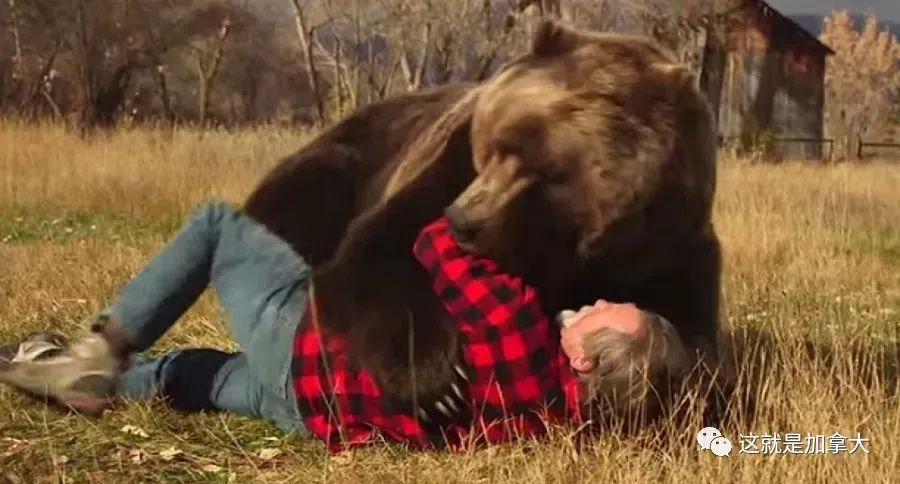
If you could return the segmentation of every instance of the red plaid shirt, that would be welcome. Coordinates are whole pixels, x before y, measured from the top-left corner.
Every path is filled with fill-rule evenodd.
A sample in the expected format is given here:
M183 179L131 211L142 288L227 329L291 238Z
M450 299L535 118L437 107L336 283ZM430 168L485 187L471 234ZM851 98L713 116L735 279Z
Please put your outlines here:
M550 320L543 313L535 290L516 278L499 272L494 262L472 256L463 251L451 237L447 220L442 218L425 227L420 233L413 247L414 255L433 277L433 288L448 312L457 322L461 337L461 356L465 367L468 405L466 422L446 423L438 430L424 424L408 404L385 397L369 371L349 370L343 339L331 337L325 342L317 330L314 300L310 305L294 341L293 382L300 411L307 429L336 452L350 445L367 443L384 439L408 443L418 447L449 445L454 448L461 448L479 441L492 443L544 433L547 424L581 420L577 398L577 385Z

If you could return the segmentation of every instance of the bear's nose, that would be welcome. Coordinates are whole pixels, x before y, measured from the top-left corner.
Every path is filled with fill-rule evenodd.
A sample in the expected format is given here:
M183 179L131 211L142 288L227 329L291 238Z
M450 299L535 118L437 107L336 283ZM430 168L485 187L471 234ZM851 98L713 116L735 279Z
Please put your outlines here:
M477 230L476 226L470 218L466 216L466 211L454 205L451 205L445 209L445 216L447 217L455 236L460 239L467 239L473 236Z

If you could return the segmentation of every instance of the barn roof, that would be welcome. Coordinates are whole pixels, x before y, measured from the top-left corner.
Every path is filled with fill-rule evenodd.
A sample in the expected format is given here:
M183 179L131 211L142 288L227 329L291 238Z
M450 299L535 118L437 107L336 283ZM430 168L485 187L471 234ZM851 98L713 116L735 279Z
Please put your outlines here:
M836 53L827 45L822 42L814 35L798 23L782 13L763 0L749 0L749 2L754 3L764 16L775 16L775 23L780 25L792 32L797 34L801 41L808 45L811 49L820 51L827 55L832 55Z

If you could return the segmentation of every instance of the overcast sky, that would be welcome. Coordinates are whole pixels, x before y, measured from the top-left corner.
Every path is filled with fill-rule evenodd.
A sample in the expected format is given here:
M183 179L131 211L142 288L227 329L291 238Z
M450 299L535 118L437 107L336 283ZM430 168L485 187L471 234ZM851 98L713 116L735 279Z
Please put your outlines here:
M834 10L847 10L854 13L866 13L872 10L880 19L892 21L900 21L900 0L767 0L773 7L786 14L827 14Z

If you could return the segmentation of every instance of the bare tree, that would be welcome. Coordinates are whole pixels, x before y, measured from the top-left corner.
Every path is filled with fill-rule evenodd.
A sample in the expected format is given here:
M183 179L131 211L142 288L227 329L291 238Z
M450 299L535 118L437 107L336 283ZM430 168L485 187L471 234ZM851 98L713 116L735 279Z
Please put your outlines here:
M171 123L175 122L176 116L172 106L168 77L168 70L163 57L169 50L184 40L181 32L176 27L182 20L180 13L183 9L182 5L169 3L168 12L174 19L168 22L160 22L151 15L147 5L135 5L140 11L138 29L145 37L147 48L147 54L152 62L151 75L155 82L164 118Z
M125 97L125 92L134 69L138 67L142 60L138 50L133 49L136 38L130 37L121 17L127 10L127 5L122 5L118 8L89 0L73 0L74 32L69 41L74 49L81 95L80 125L84 131L96 125L108 126L113 123L116 111ZM106 15L100 15L101 8Z
M491 75L499 65L527 49L534 25L544 17L561 17L584 27L651 34L704 72L708 71L709 32L719 27L720 5L731 0L479 0L289 0L39 0L6 0L0 4L9 32L0 41L11 53L6 70L18 72L18 86L5 80L3 101L6 107L18 104L41 114L78 112L83 125L110 125L125 110L139 117L209 121L214 116L250 122L287 113L293 120L305 116L320 127L361 106L398 93L459 80L481 80Z
M227 41L231 31L231 19L226 15L221 21L217 34L213 39L211 49L197 49L197 53L195 58L198 77L198 120L200 124L206 124L209 112L210 95L218 74ZM209 59L204 59L207 55Z
M161 57L174 43L188 38L169 27L174 23L188 31L194 26L189 22L183 25L180 18L169 19L173 12L185 8L187 0L123 0L115 2L108 0L70 0L62 14L74 19L74 26L65 28L65 46L75 68L73 76L79 86L80 98L79 118L83 128L112 125L126 100L135 78L142 72L154 69L162 90L168 90L161 64ZM169 101L166 94L163 104ZM67 25L65 16L61 23Z
M4 64L0 81L0 109L21 115L34 116L55 112L44 100L45 79L52 70L57 60L61 42L62 32L56 20L58 7L46 0L8 0L0 5L0 14L4 19L4 24L8 26L8 36L4 35L0 42L4 49L8 48L11 53L8 60L0 61Z
M21 39L18 8L15 0L8 0L9 16L9 26L14 50L12 58L12 64L11 77L15 80L20 78L21 65L23 58L22 44Z
M421 38L416 42L417 46L411 46L412 43L402 37L400 40L400 64L405 78L407 90L416 90L422 87L428 64L431 45L431 21L425 21L421 28Z
M314 44L315 28L310 27L308 19L304 7L299 0L290 0L293 9L295 21L295 27L308 78L309 85L312 90L317 116L317 122L321 127L326 121L325 105L322 90L319 79L319 72L315 61Z

